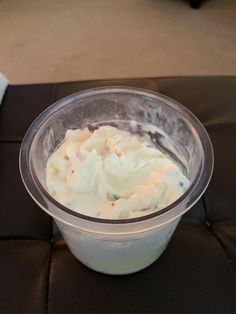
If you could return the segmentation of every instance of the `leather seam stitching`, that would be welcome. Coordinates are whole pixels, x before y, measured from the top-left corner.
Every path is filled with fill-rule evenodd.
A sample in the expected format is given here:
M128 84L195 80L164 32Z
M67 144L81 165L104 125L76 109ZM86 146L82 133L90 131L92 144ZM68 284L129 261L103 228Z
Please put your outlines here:
M215 232L211 225L211 224L208 218L209 218L207 211L207 207L204 195L202 197L203 205L205 213L206 221L205 219L205 224L208 229L220 245L228 261L228 262L234 271L231 258L223 242L222 241Z

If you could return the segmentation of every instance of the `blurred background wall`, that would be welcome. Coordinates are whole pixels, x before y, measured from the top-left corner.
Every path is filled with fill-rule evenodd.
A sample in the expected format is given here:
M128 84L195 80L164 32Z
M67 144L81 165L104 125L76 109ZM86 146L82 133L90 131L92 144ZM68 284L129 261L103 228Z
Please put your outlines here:
M236 74L236 0L211 0L205 1L199 10L191 9L187 0L36 0L0 0L0 70L14 83L52 82L91 79L110 78L141 77L183 75L231 75Z

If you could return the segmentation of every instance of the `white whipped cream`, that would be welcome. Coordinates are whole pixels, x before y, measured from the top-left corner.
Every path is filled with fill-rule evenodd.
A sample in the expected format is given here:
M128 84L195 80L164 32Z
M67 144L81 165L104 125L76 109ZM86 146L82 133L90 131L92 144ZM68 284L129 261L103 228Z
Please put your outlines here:
M47 177L47 185L49 193L60 203L76 212L89 216L110 219L127 219L146 215L162 209L175 201L185 192L189 185L189 181L183 174L180 169L169 157L153 146L148 137L140 137L110 126L103 126L91 133L87 128L82 130L67 130L64 141L48 160L46 169Z

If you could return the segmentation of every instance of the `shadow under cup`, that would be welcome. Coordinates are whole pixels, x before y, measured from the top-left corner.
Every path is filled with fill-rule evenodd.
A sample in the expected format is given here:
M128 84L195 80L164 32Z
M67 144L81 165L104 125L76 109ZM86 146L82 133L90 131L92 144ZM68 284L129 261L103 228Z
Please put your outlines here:
M100 272L111 274L128 274L144 268L156 260L165 249L174 231L181 216L194 205L201 196L208 184L213 170L213 149L209 138L203 126L193 114L180 104L162 95L149 91L133 88L115 87L92 89L69 96L52 105L35 120L28 130L23 140L20 155L20 168L23 181L29 193L42 209L53 217L73 254L82 262L89 267ZM49 157L62 142L67 129L82 129L87 127L92 131L102 125L111 125L135 134L143 135L148 134L154 145L167 154L180 167L191 183L187 191L171 205L153 214L131 219L119 220L108 220L86 216L75 212L60 204L48 194L46 184L46 164Z

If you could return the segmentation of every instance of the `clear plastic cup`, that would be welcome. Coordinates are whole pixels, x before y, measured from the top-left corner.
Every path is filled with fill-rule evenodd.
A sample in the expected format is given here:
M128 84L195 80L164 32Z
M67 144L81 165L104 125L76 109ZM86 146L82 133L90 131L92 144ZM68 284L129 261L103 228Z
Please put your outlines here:
M165 249L182 215L194 205L202 195L208 184L213 170L213 150L208 134L198 119L187 109L172 99L151 91L133 88L119 87L105 87L80 92L67 97L55 103L46 110L32 123L23 140L20 153L20 169L22 178L28 192L41 208L53 217L72 253L83 263L94 270L108 274L128 274L141 270L155 261ZM109 220L87 216L73 211L60 204L47 192L46 181L46 164L49 157L62 141L67 129L82 129L87 126L92 129L100 125L113 125L137 134L148 133L157 147L169 155L181 168L191 183L187 191L178 199L166 208L151 214L133 219Z

